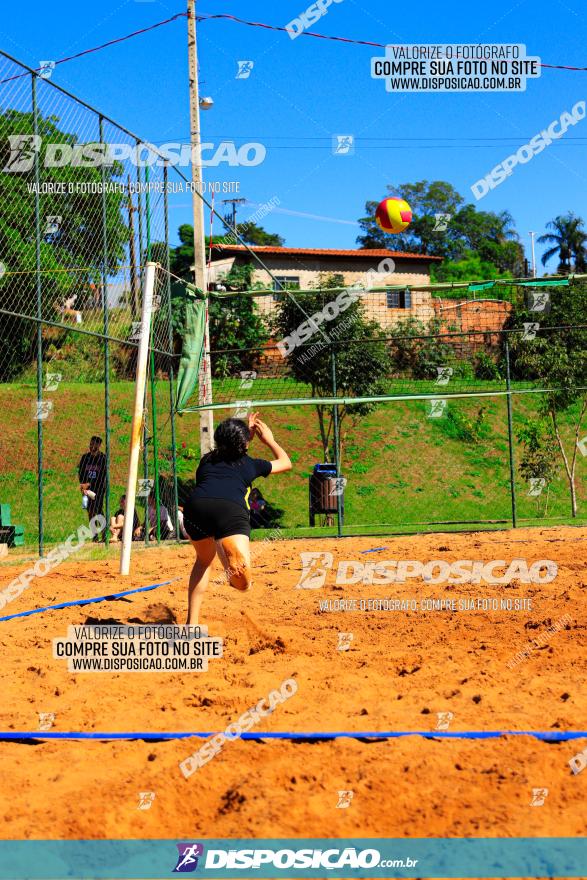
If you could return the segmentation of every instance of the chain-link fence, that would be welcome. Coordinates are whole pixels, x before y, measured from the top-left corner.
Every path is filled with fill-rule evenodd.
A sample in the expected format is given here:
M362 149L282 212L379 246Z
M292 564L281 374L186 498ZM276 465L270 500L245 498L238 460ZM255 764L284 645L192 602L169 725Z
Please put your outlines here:
M140 163L150 146L47 79L0 53L0 471L1 536L4 543L45 546L65 539L92 513L103 512L108 524L120 508L126 481L144 266L151 259L168 268L169 236L167 193L168 169L164 162ZM141 477L152 482L143 484L136 515L147 528L137 528L137 537L153 532L146 491L149 486L176 519L175 456L173 385L176 361L172 328L170 275L159 271L154 303ZM91 478L96 496L84 513L79 483ZM167 522L156 516L155 533L167 532ZM89 452L90 437L102 439L94 453Z
M294 470L261 487L272 526L328 534L431 530L587 521L587 500L584 485L587 450L587 288L583 279L554 279L549 283L510 282L507 299L469 298L462 291L449 319L423 321L407 315L392 325L379 318L372 291L363 292L355 302L335 314L328 307L340 293L337 289L273 294L270 306L246 311L244 303L260 294L223 294L224 318L232 310L242 321L255 322L264 314L264 332L257 347L212 350L213 404L218 419L260 410L293 458ZM312 485L315 464L332 464L327 500ZM211 338L222 338L213 324Z
M294 470L258 487L251 500L253 525L260 529L282 529L282 533L342 534L586 521L584 477L587 460L587 285L584 278L505 280L436 286L391 285L389 258L353 283L339 274L318 277L315 290L298 291L274 278L276 290L231 290L239 274L233 270L209 297L213 410L217 419L261 408L294 461ZM0 543L42 547L66 539L93 510L82 511L80 463L92 437L100 437L104 463L99 499L108 522L119 511L127 475L143 271L148 259L158 263L144 426L137 539L169 535L163 504L177 535L177 511L200 459L197 400L175 420L174 385L181 328L181 286L170 273L168 176L183 174L163 161L139 161L155 148L49 81L0 52L0 531Z

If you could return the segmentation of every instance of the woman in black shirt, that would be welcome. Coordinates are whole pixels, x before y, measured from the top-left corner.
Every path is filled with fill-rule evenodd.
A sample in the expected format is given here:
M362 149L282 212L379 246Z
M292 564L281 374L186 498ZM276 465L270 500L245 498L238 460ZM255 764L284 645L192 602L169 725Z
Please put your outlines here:
M209 570L217 552L223 564L228 582L234 588L243 592L250 588L252 581L249 550L250 522L248 499L252 483L257 477L291 470L292 464L286 452L275 440L270 429L255 413L249 417L249 425L239 419L228 419L218 425L214 435L215 449L203 457L196 472L196 485L184 507L184 525L196 552L196 559L189 581L187 625L197 625L203 597L209 581ZM247 453L249 444L256 434L274 455L273 460L253 459Z

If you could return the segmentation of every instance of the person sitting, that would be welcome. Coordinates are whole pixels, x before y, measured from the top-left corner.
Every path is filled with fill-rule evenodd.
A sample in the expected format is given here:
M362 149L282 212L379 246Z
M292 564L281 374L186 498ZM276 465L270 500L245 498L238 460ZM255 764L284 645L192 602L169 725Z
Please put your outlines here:
M267 524L267 520L264 511L267 505L267 503L259 489L255 487L251 489L248 500L250 511L250 523L252 528L264 528Z
M173 525L167 508L160 502L159 507L160 537L162 541L173 537L174 533ZM157 540L157 510L155 493L151 492L148 499L148 504L147 519L149 526L149 540Z
M126 510L126 493L120 497L120 507L111 518L110 529L111 534L110 543L116 543L122 541L122 535ZM138 516L135 509L133 513L133 540L140 538L141 529Z
M60 313L64 320L67 317L72 318L74 323L81 324L83 321L81 312L75 308L77 298L77 294L73 293L66 297L65 297L62 303L56 302L54 305L55 310Z

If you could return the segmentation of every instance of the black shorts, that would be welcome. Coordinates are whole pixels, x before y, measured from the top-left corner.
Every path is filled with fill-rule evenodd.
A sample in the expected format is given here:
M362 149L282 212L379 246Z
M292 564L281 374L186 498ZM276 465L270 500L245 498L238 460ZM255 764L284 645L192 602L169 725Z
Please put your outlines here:
M240 534L250 537L251 529L249 511L244 507L232 501L223 499L190 497L184 507L184 527L191 539L195 541L211 537L217 540L233 535Z

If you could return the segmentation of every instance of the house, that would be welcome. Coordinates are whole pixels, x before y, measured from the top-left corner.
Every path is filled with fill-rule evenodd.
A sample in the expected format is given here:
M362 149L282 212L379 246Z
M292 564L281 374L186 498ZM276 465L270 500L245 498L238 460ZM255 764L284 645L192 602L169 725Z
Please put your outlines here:
M366 288L405 285L405 290L374 291L364 298L366 317L379 322L382 327L391 326L411 316L427 322L436 315L430 291L412 290L411 286L424 286L430 284L430 265L435 262L441 262L442 258L420 254L398 252L385 249L337 249L252 246L250 250L259 257L263 265L253 260L247 248L241 245L219 243L212 246L212 260L207 281L211 287L220 284L232 268L253 262L253 283L260 282L268 291L278 289L269 272L286 288L305 290L319 288L321 275L339 274L343 276L345 286L360 285ZM259 312L268 317L275 309L279 294L255 296ZM373 275L382 261L392 259L395 265L394 272L383 273L373 282Z

